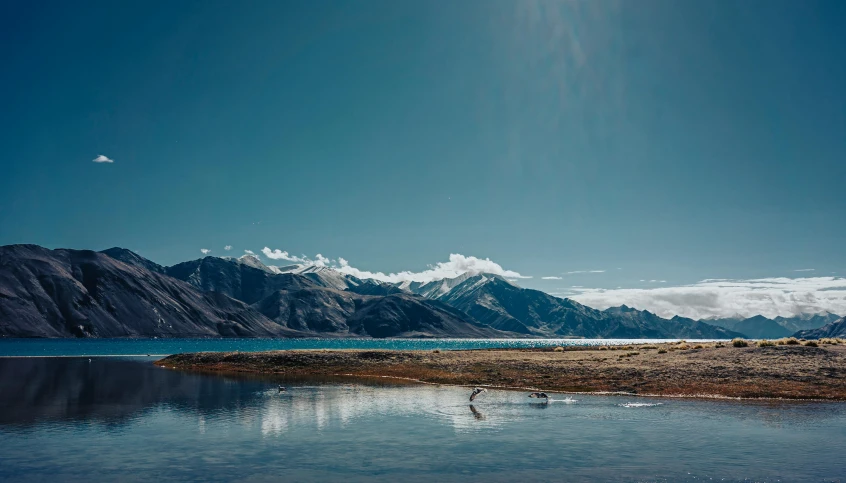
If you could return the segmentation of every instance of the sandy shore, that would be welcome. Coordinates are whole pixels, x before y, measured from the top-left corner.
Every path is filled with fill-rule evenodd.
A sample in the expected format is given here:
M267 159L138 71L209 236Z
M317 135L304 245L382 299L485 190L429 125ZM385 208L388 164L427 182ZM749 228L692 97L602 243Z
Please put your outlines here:
M172 355L155 363L163 367L206 371L275 374L299 377L341 375L397 377L433 383L532 389L567 392L623 392L642 395L705 397L771 398L846 400L846 349L845 345L744 347L705 345L663 344L600 349L596 348L442 351L337 350L298 350L244 353L201 353Z

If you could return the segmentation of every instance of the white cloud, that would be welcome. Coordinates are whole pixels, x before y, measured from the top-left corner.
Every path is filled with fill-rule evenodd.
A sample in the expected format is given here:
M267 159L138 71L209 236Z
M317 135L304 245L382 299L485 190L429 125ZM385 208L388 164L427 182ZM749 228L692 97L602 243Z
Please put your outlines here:
M294 256L290 255L287 251L282 251L278 249L272 250L268 247L264 247L261 251L266 257L275 260L284 260L293 262L298 263L306 263L309 261L307 258Z
M244 250L245 254L248 255L252 256L257 257L257 254L254 252L250 250Z
M577 274L596 273L605 273L606 270L577 270L579 271L574 271L566 272L567 275Z
M200 250L202 254L206 255L212 251L210 249L202 248Z
M330 267L342 273L364 279L372 279L380 281L396 283L406 281L426 282L448 278L453 278L466 273L489 273L513 279L526 279L531 277L522 275L515 271L505 269L488 258L482 259L476 257L457 254L450 254L448 261L430 265L428 269L418 272L404 271L397 273L372 272L355 268L343 256L333 260L318 253L314 259L305 256L299 257L290 255L287 251L265 247L261 252L267 257L273 259L280 259L310 265Z
M790 316L828 311L840 315L846 315L846 277L812 277L808 278L770 278L743 280L709 279L690 285L644 289L575 289L569 294L562 294L588 306L603 310L609 307L625 304L643 310L649 310L663 317L679 315L696 319L704 318L763 315L767 317Z
M224 250L229 251L233 248L232 247L231 245L226 245L224 248Z
M113 163L114 161L115 160L109 158L104 155L100 154L102 155L99 155L95 158L92 161L96 163Z
M796 272L806 272L815 271L815 269L811 268L809 269L801 269L793 270Z
M555 276L543 276L545 277L540 277L544 280L561 280L562 278L563 277Z
M394 283L406 281L427 282L448 278L453 278L466 273L476 274L481 273L489 273L513 279L526 279L532 277L524 276L517 272L505 269L488 258L482 259L476 257L457 254L450 254L449 261L438 263L421 272L415 272L405 271L397 273L386 274L381 272L372 272L360 270L351 266L348 261L342 258L338 258L338 266L334 268L340 272L360 278L365 278Z

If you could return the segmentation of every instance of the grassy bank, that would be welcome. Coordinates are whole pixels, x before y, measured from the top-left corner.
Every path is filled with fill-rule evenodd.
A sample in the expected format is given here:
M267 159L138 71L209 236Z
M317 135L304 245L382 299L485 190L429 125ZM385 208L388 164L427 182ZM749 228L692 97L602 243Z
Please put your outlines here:
M433 383L539 389L550 391L591 392L625 392L643 395L846 400L846 346L839 339L807 346L804 341L784 339L780 341L756 342L752 341L702 344L681 343L616 347L450 351L299 350L250 353L201 353L172 355L155 363L163 367L205 371L262 373L301 377L339 375L398 377Z

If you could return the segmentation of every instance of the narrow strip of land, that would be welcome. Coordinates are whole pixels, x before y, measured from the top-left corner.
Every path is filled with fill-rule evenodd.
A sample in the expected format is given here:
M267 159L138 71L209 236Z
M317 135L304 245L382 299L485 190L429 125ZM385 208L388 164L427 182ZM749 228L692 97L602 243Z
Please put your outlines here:
M846 400L846 346L837 344L814 347L791 345L755 347L734 347L730 344L713 345L662 344L610 348L528 349L449 351L334 350L289 350L281 351L177 354L155 362L162 367L220 372L240 372L304 376L352 375L406 378L432 383L527 388L566 392L625 392L643 395L674 396Z

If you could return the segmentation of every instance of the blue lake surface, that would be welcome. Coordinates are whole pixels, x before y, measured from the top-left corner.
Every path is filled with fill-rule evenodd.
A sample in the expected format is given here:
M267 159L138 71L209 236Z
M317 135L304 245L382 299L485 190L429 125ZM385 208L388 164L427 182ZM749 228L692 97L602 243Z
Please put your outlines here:
M293 380L205 375L153 367L151 358L98 357L86 358L0 358L0 480L19 482L179 481L248 482L283 481L618 481L622 482L705 481L841 481L846 474L842 451L846 446L846 405L839 403L799 403L671 399L553 394L550 404L537 404L524 393L492 390L469 405L469 388L350 379ZM282 394L276 388L280 382L288 387Z
M292 349L348 349L453 350L499 348L528 348L561 346L620 345L668 342L678 339L0 339L0 356L85 356L108 355L168 355L177 353L206 351L213 352L242 351L241 352Z

